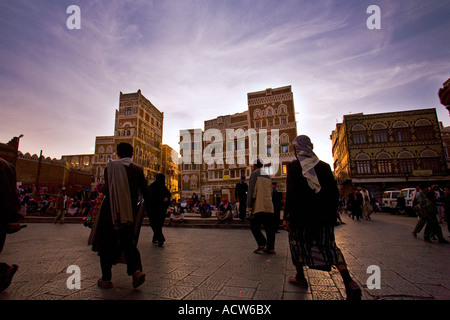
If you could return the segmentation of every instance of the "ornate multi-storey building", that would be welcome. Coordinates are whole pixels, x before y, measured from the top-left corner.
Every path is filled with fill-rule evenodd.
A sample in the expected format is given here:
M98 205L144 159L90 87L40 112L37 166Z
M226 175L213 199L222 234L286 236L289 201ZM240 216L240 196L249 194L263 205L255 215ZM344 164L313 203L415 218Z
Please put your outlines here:
M365 115L363 113L344 115L342 123L338 123L331 135L335 177L340 185L344 187L343 194L347 194L351 184L358 186L364 186L376 194L380 194L387 188L391 187L395 188L412 187L422 182L441 184L449 180L445 155L435 108L417 110Z
M217 204L224 197L231 201L235 201L235 186L242 176L246 177L247 181L251 173L254 160L259 157L265 164L264 170L278 183L278 190L285 191L286 165L296 157L290 143L297 135L293 94L289 85L281 88L269 89L247 94L248 110L231 115L224 115L204 121L204 129L191 129L185 131L186 136L180 135L180 142L182 161L180 165L182 197L191 197L195 192L197 196L202 196L211 203ZM206 159L205 156L211 155L211 159Z
M153 180L155 176L161 169L161 152L163 125L164 113L159 111L151 102L142 95L141 90L139 90L135 93L125 93L120 92L119 107L116 111L115 116L115 123L114 136L100 136L96 137L95 148L95 156L93 165L95 169L95 178L97 182L104 181L103 173L106 166L107 161L117 159L115 153L117 144L124 142L131 144L134 148L133 162L142 166L144 170L144 174L148 180Z
M151 102L142 95L141 89L134 93L124 93L120 92L119 102L119 106L115 113L115 122L114 135L110 136L97 136L95 142L95 154L73 155L65 155L61 158L70 166L76 168L83 168L91 171L94 183L104 182L104 170L108 161L113 160L117 160L116 151L117 144L124 142L131 144L134 148L133 162L143 167L145 176L149 181L154 180L156 174L162 170L162 138L164 113L159 111Z

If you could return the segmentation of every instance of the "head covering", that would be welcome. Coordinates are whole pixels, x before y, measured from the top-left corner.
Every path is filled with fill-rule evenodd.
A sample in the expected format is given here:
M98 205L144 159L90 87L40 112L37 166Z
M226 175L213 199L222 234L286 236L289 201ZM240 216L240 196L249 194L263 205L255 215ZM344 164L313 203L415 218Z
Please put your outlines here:
M165 184L165 175L161 173L157 173L159 174L156 174L155 181L156 181L161 184Z
M320 161L313 151L312 152L313 146L309 137L305 135L300 135L294 139L292 143L295 149L296 156L300 163L302 168L302 174L306 179L309 186L312 189L317 193L321 190L321 186L318 180L316 173L314 169L315 165Z

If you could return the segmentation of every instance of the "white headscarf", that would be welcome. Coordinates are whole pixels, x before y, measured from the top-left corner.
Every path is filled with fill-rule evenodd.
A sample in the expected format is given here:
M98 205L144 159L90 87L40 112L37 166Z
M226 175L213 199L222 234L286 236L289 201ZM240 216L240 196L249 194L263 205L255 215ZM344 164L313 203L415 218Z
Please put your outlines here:
M292 143L295 149L296 156L300 163L302 168L302 174L306 179L310 187L317 193L321 190L321 186L317 177L316 173L314 169L315 165L320 161L313 151L312 152L313 146L311 142L309 137L305 135L300 135L294 139Z

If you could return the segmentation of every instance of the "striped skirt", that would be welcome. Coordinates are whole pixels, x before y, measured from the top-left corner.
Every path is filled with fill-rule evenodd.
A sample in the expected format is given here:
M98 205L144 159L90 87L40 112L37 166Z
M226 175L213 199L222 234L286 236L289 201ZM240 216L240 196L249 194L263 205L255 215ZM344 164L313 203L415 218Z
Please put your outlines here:
M294 265L297 267L307 266L312 269L317 269L326 271L330 271L332 265L345 265L346 263L343 255L341 251L337 246L335 242L334 230L334 226L330 225L316 225L318 226L301 227L293 228L289 234L289 238L291 257Z

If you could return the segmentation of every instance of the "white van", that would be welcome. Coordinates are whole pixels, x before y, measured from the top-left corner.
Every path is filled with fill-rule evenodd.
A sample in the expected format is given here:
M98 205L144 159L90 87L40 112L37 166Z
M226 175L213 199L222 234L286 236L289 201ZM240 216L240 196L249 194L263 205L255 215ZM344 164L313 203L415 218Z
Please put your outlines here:
M416 188L405 188L400 191L401 197L402 195L405 199L407 208L408 207L412 207L412 197L414 193L415 189Z
M400 190L395 189L387 190L383 193L382 200L382 205L381 203L382 209L383 209L387 211L391 211L395 209L397 204L397 198L400 194Z

